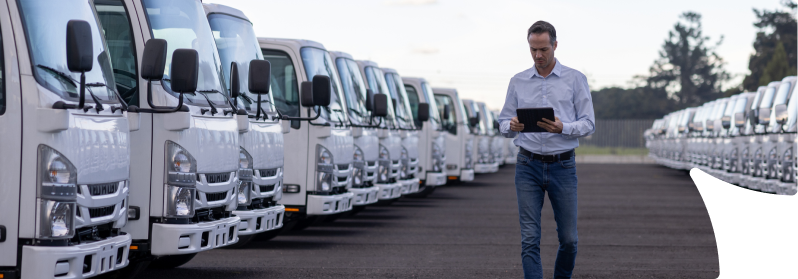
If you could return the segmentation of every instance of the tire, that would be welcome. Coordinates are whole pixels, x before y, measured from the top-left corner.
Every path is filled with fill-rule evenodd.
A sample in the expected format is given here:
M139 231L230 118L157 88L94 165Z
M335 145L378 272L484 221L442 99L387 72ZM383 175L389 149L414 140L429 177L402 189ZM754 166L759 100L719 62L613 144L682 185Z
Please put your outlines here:
M408 195L406 195L407 197L414 198L425 198L435 191L435 189L438 187L424 186L424 188L420 191L416 193Z
M239 235L239 239L237 243L223 247L223 248L228 249L237 249L245 247L251 241L259 234L254 234L252 235L247 235L243 236Z
M190 254L176 255L165 256L154 260L150 263L149 267L155 269L169 269L178 267L187 263L195 257L198 253L194 253Z

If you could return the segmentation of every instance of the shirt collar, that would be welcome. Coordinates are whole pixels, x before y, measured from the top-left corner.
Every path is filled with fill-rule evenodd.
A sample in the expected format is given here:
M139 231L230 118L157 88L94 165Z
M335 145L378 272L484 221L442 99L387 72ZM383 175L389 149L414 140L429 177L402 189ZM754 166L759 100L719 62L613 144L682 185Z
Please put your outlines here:
M555 58L555 66L552 71L550 75L552 74L558 76L556 77L561 77L561 72L562 66L560 62ZM532 78L538 76L542 78L543 78L543 76L539 74L536 67L534 65L532 68L532 75L529 77Z

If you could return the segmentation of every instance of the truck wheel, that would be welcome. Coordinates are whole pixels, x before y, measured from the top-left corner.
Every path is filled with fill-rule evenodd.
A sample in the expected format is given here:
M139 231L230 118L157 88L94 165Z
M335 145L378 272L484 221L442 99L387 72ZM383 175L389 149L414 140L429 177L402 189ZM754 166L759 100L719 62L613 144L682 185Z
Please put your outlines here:
M173 255L161 257L152 261L149 266L150 268L159 269L168 269L175 268L187 263L195 257L197 253L191 253L193 254Z
M239 239L237 243L233 244L224 247L222 248L231 249L236 249L241 248L245 246L257 236L257 234L252 234L254 235L247 235L243 236L239 235L238 239Z
M405 196L412 198L425 198L429 195L435 191L436 187L425 186L423 189L418 192L413 194L407 195Z

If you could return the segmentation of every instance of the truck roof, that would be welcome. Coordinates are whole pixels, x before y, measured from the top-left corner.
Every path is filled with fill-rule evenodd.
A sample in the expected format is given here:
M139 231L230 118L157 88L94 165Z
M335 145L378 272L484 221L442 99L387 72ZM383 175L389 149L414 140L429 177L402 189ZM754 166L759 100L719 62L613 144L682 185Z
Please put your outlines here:
M313 47L322 49L327 50L321 43L309 40L301 39L274 38L270 38L258 37L258 42L266 44L272 43L273 44L281 44L296 48L297 49L304 47Z
M398 74L398 73L395 69L391 68L381 68L384 73L391 73Z
M329 51L330 54L336 58L345 58L353 60L355 59L349 54L344 52L338 51Z
M218 4L208 3L210 4L203 4L203 7L207 16L208 15L215 13L225 14L240 18L245 20L251 23L251 22L242 11L229 6Z

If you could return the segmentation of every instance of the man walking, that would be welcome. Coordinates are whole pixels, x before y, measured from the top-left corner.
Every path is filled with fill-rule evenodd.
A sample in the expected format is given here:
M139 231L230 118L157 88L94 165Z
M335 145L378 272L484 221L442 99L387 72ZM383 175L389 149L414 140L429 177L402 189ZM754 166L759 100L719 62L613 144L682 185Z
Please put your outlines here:
M517 159L515 181L522 238L522 261L525 278L542 278L542 269L540 255L541 223L541 210L544 203L544 197L547 191L553 209L558 233L559 247L555 263L554 278L571 278L577 252L577 180L574 149L579 146L577 138L592 134L595 129L594 112L589 88L586 77L580 72L562 65L554 56L557 45L555 28L549 22L537 21L528 29L527 38L534 63L533 67L517 74L510 81L504 106L499 117L501 133L506 137L517 137L513 143L521 148ZM555 121L545 120L534 124L548 131L543 133L517 133L524 129L524 124L518 121L516 108L531 108L552 107L555 114Z

